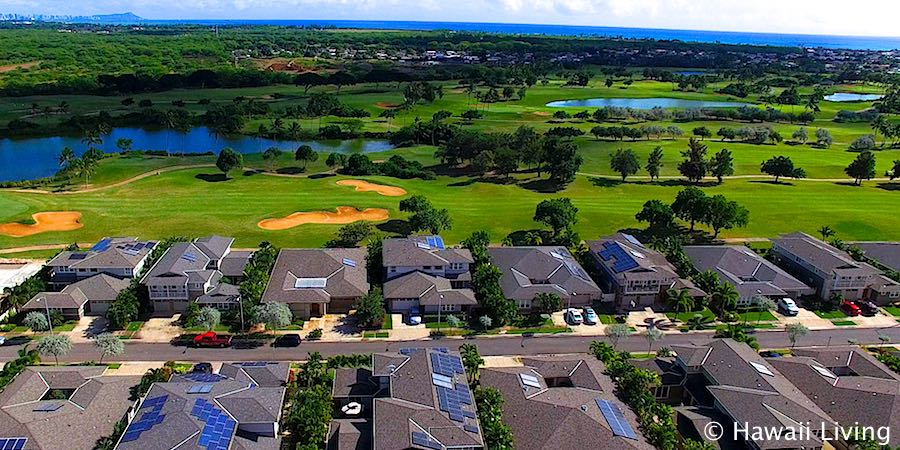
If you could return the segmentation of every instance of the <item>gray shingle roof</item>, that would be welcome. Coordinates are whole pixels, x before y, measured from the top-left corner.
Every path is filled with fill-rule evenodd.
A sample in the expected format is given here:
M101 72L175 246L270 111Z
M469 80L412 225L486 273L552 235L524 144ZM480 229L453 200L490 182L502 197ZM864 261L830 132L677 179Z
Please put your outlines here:
M220 283L209 292L200 296L195 301L200 304L221 304L234 303L240 301L240 291L239 287L228 283Z
M101 240L110 244L104 248L82 252L64 251L60 253L46 264L51 267L66 267L87 269L92 268L105 269L133 268L141 261L145 259L156 245L156 241L141 241L134 237L114 237ZM129 250L135 247L141 247L135 251Z
M61 292L42 292L37 294L23 306L23 309L42 309L46 307L43 302L49 302L50 308L78 308L88 301L113 301L121 291L128 287L130 281L118 278L101 273L66 286Z
M500 247L487 249L493 264L502 271L501 285L504 295L511 299L531 300L539 293L554 293L566 300L573 293L595 297L602 295L602 291L564 247L543 246L545 247Z
M900 242L855 242L854 245L862 249L867 256L896 271L900 271Z
M468 249L460 248L449 248L441 249L428 246L425 237L419 236L414 237L385 239L382 248L383 262L384 266L401 266L410 267L433 266L442 266L452 263L474 263L471 253Z
M0 395L0 438L27 437L26 450L92 450L97 440L102 437L111 434L115 423L122 418L132 402L128 400L130 387L138 383L140 376L102 376L105 367L27 367ZM52 401L62 405L58 410L45 412L35 411L36 407L50 401L40 401L51 386L58 389L76 389L66 401Z
M230 248L234 241L234 238L213 235L211 236L199 238L194 241L195 245L211 259L216 260L220 260L228 253Z
M388 281L384 285L384 299L419 299L420 305L436 305L443 304L466 305L477 305L473 290L465 288L454 290L449 280L416 271Z
M327 302L332 298L349 298L360 297L366 294L369 288L366 270L366 250L361 248L351 248L349 249L283 249L278 255L263 298L263 302L300 303ZM297 280L320 278L327 280L324 288L297 288ZM353 266L344 263L345 259L353 261Z
M602 441L602 448L621 449L653 449L640 434L637 418L631 410L613 395L613 383L603 373L603 365L599 361L568 356L526 358L523 362L525 367L482 368L480 381L482 386L496 388L504 395L503 421L511 427L515 438L515 447L519 450L593 449ZM615 436L596 403L597 399L607 400L617 405L625 416L628 423L638 436L636 440ZM548 387L545 379L571 377L571 387ZM524 373L536 377L542 387L537 389L523 385L519 375Z
M668 262L664 255L652 249L646 247L638 241L633 236L621 233L616 234L592 241L586 241L592 256L596 262L609 267L611 272L616 273L612 269L613 265L617 262L614 258L606 261L598 254L605 249L604 243L614 243L631 255L638 267L623 271L618 274L623 280L644 280L649 279L672 280L678 277L674 267Z
M234 278L243 276L243 271L249 262L253 252L251 251L231 251L228 255L223 258L220 264L220 270L224 276Z
M189 282L200 282L211 279L213 271L208 271L207 267L211 259L193 243L187 242L177 242L172 245L159 259L143 279L142 283L148 285L180 285Z
M855 261L849 254L805 233L797 232L784 235L772 242L785 249L825 273L839 273L843 276L863 276L877 274L881 272L868 264Z
M774 297L784 296L791 292L798 292L802 295L812 295L816 290L807 286L771 262L744 246L689 246L684 248L684 252L698 271L712 270L718 274L721 279L735 286L742 298L751 298L758 295Z

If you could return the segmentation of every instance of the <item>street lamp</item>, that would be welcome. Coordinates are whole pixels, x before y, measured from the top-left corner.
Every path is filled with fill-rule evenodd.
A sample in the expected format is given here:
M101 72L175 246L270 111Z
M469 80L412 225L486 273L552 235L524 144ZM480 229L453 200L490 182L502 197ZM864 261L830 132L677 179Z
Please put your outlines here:
M438 311L438 322L437 329L439 335L441 331L441 320L442 300L444 299L444 295L440 293L439 297L439 301L438 306L439 306Z
M37 301L35 302L42 302L45 304L48 323L48 330L51 335L53 333L52 326L52 322L50 313L49 304L44 298L39 298L35 300Z

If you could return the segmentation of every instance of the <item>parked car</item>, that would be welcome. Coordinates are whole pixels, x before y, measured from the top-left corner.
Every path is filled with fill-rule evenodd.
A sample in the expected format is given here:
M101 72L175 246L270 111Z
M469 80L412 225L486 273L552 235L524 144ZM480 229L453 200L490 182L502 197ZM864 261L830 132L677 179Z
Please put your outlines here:
M233 336L229 335L220 335L213 331L209 331L198 335L194 337L193 343L195 347L216 347L220 348L231 347Z
M780 353L773 351L763 351L759 353L759 355L765 358L781 358L783 355Z
M299 334L285 334L280 336L274 341L273 346L276 347L297 347L301 344L302 340Z
M860 309L862 315L867 317L871 317L876 316L879 312L879 308L873 302L863 300L859 300L855 302L856 306Z
M422 319L420 311L418 307L411 307L408 318L408 325L418 325L422 323Z
M192 368L191 373L201 373L210 374L214 371L211 363L205 362L201 362L195 364Z
M583 318L580 311L574 308L571 308L567 310L565 317L566 322L571 325L581 325L583 322Z
M853 301L847 300L843 300L840 305L840 309L848 316L853 317L860 316L862 313L861 309Z
M583 311L583 323L590 325L595 325L598 323L599 319L592 307L584 307L582 313Z
M799 309L793 299L789 298L781 298L777 303L778 311L787 316L795 316L799 314Z

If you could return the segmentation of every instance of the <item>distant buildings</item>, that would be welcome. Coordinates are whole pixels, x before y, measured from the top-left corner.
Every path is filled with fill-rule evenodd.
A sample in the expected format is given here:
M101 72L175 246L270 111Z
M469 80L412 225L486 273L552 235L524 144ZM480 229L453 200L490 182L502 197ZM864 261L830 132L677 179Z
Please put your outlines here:
M618 311L639 310L653 306L665 299L664 295L668 289L688 289L693 297L703 297L707 294L694 286L691 281L680 278L675 269L662 254L645 246L632 235L620 233L587 243L593 263L599 273L602 288L613 296L614 309Z
M372 368L336 369L333 393L335 411L326 449L355 449L372 448L382 450L428 449L484 449L484 443L473 397L469 389L460 354L442 349L405 348L398 353L377 353L373 355Z
M807 234L800 232L785 235L773 241L772 253L777 257L777 262L783 265L803 282L813 287L820 298L828 301L834 293L848 300L866 299L880 305L900 301L900 283L887 278L881 271L866 263L855 261L849 254Z

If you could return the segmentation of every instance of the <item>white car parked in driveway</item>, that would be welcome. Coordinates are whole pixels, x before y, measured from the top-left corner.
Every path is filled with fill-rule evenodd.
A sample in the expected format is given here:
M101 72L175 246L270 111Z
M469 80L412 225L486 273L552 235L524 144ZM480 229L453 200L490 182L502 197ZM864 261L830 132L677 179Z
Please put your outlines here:
M571 325L581 325L583 322L583 318L581 312L575 308L571 308L567 310L565 317L567 323Z
M799 309L794 301L790 298L781 298L777 303L777 307L779 311L783 314L787 316L797 316L799 313Z

